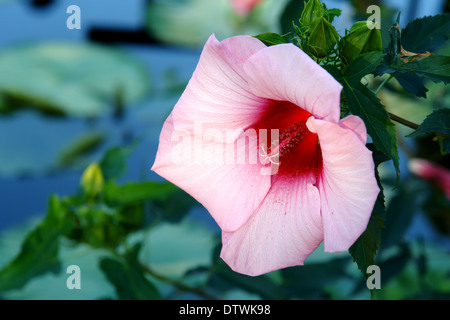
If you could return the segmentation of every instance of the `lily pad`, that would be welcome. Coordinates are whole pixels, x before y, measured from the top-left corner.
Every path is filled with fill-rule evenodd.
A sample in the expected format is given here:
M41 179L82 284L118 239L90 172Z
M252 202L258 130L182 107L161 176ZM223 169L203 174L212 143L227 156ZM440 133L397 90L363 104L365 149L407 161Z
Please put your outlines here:
M148 234L141 252L141 257L142 262L152 267L156 272L173 278L182 277L184 273L193 268L203 265L208 265L211 261L211 255L215 245L215 232L195 220L186 219L183 223L177 224L163 224L154 229Z
M54 43L15 46L0 52L0 101L4 112L5 106L12 111L18 106L34 107L46 112L79 117L95 117L113 109L115 105L129 105L146 95L150 87L149 75L139 61L133 58L125 52L118 49L94 44Z

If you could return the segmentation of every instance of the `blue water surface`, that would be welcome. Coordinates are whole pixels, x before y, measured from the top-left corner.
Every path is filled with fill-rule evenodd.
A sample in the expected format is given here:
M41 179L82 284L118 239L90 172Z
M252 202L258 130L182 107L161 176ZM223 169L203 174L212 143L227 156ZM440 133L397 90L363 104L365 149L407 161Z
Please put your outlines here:
M49 169L55 163L55 158L66 145L84 132L98 131L107 132L107 141L89 158L97 161L108 147L122 144L125 136L128 140L136 138L141 140L129 158L128 173L121 179L126 180L158 179L157 175L150 171L156 152L159 134L164 120L178 99L177 93L171 96L164 94L164 79L167 72L175 70L181 84L189 79L199 58L200 50L185 50L152 44L141 45L122 43L121 45L134 57L143 62L150 74L152 87L147 98L128 108L123 119L117 122L109 113L92 123L83 119L63 118L53 118L30 111L19 112L9 116L0 117L0 231L18 224L31 217L44 215L50 194L71 195L77 191L82 168L53 172ZM118 1L102 0L95 1L56 1L47 7L38 9L34 8L26 1L12 1L0 5L0 50L17 44L53 41L87 42L90 28L120 28L131 30L142 28L144 4L143 0ZM65 11L70 4L77 4L81 8L82 26L80 30L69 30L66 26L66 21L69 16Z

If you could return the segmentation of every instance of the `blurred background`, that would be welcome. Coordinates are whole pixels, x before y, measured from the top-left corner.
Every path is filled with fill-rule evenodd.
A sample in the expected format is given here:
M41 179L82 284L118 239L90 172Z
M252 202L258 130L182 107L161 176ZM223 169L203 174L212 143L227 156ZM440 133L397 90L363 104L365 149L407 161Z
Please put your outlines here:
M0 269L17 254L24 236L46 212L50 194L69 195L78 192L81 174L90 163L99 160L112 146L133 146L133 150L127 158L127 170L119 182L162 180L150 170L156 153L161 127L183 90L196 66L204 42L214 32L219 39L241 34L255 35L265 32L285 33L291 30L292 20L298 19L301 1L269 0L262 1L249 11L244 12L227 0L83 0L0 0ZM386 275L381 298L398 299L421 297L450 297L450 216L448 200L439 186L410 171L409 160L416 157L425 158L449 171L448 157L440 156L438 144L427 140L404 138L412 130L397 124L399 135L402 185L394 189L392 168L388 164L380 170L385 186L389 213L396 213L395 217L385 222L395 226L399 244L384 256ZM175 224L163 225L150 234L147 257L160 273L174 278L200 266L209 264L217 242L218 228L203 208L194 208L187 219ZM65 274L43 276L32 280L21 289L0 293L4 299L90 299L114 297L114 290L98 269L95 261L101 253L85 248L60 252L63 265L79 264L83 271L83 289L76 292L65 288ZM330 256L319 252L311 257L312 265L334 277L323 277L319 284L307 284L307 271L290 275L305 283L303 293L292 290L292 298L368 298L367 293L354 283L360 275L347 254ZM328 8L342 8L342 15L333 23L342 35L355 21L367 19L366 7L374 3L382 8L382 26L390 26L400 10L402 27L415 18L449 12L450 2L443 0L426 0L344 1L325 1ZM394 83L379 93L385 107L396 106L396 113L419 124L434 108L450 108L450 90L441 84L433 84L426 99L412 97L399 90ZM230 277L208 285L217 286L220 298L271 298L263 290L264 282L247 284ZM73 13L66 11L71 4L80 7L81 29L68 29L67 22ZM346 261L345 277L337 271L342 268L341 260L326 264L337 257ZM275 274L268 277L277 284L280 276ZM165 284L160 284L164 293L170 291ZM385 32L383 42L387 46L388 36ZM193 276L190 283L202 281ZM199 297L192 293L181 297Z

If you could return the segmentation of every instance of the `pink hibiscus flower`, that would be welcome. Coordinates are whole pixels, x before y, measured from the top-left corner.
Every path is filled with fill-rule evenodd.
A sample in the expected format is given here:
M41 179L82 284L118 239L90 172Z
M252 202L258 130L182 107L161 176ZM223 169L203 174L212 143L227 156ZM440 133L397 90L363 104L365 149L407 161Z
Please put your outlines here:
M285 267L303 264L305 260L323 241L325 252L346 251L366 228L379 190L375 177L372 154L366 147L366 129L362 120L354 115L340 120L340 84L301 50L292 44L285 44L268 47L251 36L237 36L220 42L212 35L205 45L197 67L185 90L164 125L153 170L190 194L208 210L222 230L222 259L235 271L249 275L258 275Z
M440 165L427 160L421 159L411 159L409 162L409 168L412 172L418 176L435 184L440 187L448 199L450 199L450 170Z
M252 11L262 0L231 0L231 4L234 11L239 14L242 15L246 15Z

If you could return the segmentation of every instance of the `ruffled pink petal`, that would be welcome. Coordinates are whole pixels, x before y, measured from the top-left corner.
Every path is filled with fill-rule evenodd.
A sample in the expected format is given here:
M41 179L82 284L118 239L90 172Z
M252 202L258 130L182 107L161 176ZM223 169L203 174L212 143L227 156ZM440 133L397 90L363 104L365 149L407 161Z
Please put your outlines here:
M324 119L338 123L340 116L340 94L342 87L332 76L315 62L306 54L301 50L292 44L281 44L260 50L251 56L244 65L247 80L253 93L257 96L280 101L288 101L304 109L319 119Z
M266 194L270 186L270 176L261 174L262 167L255 159L258 154L256 137L249 137L245 134L252 125L269 106L268 100L256 96L250 91L244 77L243 64L251 55L266 47L259 40L248 36L233 37L220 42L212 35L205 45L198 64L188 85L162 129L159 146L153 170L166 179L183 189L204 205L223 230L234 231L242 225L254 211ZM208 141L208 134L216 138Z
M252 55L266 46L261 41L249 36L238 36L219 42L212 34L205 45L196 68L186 88L175 107L172 113L175 129L192 131L195 122L202 123L204 129L212 128L219 129L241 128L245 130L265 109L268 103L267 99L255 96L250 90L244 76L242 68L245 61Z
M347 118L337 124L312 118L307 121L307 125L310 131L316 133L319 138L323 161L323 168L318 183L318 187L320 195L321 210L324 232L324 249L328 252L344 251L348 249L365 230L378 194L379 190L375 176L372 154L365 146L364 142L366 137L362 129L362 120L357 117L353 116L349 119Z
M173 119L170 115L165 123L160 136L160 143L152 170L190 194L208 210L223 231L234 231L243 225L258 207L270 188L270 175L262 174L265 169L258 161L257 157L251 157L258 154L256 136L244 133L235 141L232 135L227 138L225 133L205 130L204 135L195 135L190 132L176 131L173 125ZM233 159L227 158L231 155ZM232 141L226 144L227 140Z
M318 189L313 186L315 179L314 174L294 179L278 179L262 203L245 225L235 232L222 232L222 239L223 245L221 253L221 257L234 271L253 276L258 275L289 266L302 265L305 260L319 245L323 239L322 221L320 215L320 202Z
M366 144L367 140L367 130L364 123L361 118L357 117L359 116L350 115L340 121L339 123L341 127L344 127L353 131L358 135L360 139L363 144Z

